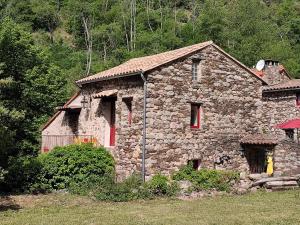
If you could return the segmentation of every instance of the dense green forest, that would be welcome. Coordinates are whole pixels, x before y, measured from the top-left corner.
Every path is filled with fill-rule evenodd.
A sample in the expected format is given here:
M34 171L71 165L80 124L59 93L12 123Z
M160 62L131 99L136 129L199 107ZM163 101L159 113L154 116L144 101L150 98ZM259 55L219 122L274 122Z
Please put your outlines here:
M260 58L272 58L281 61L293 77L300 76L300 0L149 0L0 0L0 154L0 183L8 173L16 158L32 156L38 154L40 134L39 128L54 111L55 106L62 104L76 89L75 80L116 65L133 57L148 55L208 40L212 40L222 48L251 68Z

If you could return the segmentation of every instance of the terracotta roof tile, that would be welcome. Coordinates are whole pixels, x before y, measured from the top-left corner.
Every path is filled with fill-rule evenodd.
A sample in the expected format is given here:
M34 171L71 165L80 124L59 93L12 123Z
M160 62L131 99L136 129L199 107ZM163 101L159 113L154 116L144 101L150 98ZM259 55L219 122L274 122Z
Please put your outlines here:
M92 95L93 98L98 98L112 96L117 94L118 92L118 90L117 89L114 89L110 90L102 91Z
M263 91L267 91L284 90L290 90L300 88L300 79L291 79L293 80L289 80L289 81L277 84L268 86L265 86L263 89Z
M242 143L240 144L252 144L269 145L274 145L278 143L278 140L274 137L270 135L264 134L248 134L243 137L240 142Z
M262 76L264 75L263 71L259 71L255 68L251 68L250 70L258 77L262 80L267 84L268 84L268 81Z
M182 57L199 50L212 44L212 41L205 42L189 46L174 50L165 52L159 54L148 56L138 58L134 58L120 65L88 77L82 79L77 81L78 84L80 84L92 82L121 75L138 73L145 72L167 63L175 60Z

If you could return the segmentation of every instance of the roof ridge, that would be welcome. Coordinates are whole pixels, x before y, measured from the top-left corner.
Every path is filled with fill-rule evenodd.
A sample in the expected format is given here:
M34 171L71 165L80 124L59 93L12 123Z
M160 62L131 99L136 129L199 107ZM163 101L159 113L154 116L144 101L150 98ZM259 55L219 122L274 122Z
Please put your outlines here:
M214 43L211 41L207 41L205 42L199 43L192 45L187 46L177 49L167 51L152 55L133 58L115 67L113 67L107 70L102 71L93 75L86 77L76 81L76 83L80 85L80 84L94 82L105 79L108 79L122 75L126 75L135 74L139 72L145 72L170 62L204 48ZM144 60L148 58L150 60Z
M124 62L124 63L134 60L150 57L157 56L163 54L170 53L172 52L181 50L191 48L198 46L200 47L201 44L201 46L206 45L213 44L213 41L210 40L210 41L203 42L191 45L185 46L180 48L169 50L162 52L150 55L149 55L138 57L133 58L128 60L129 61Z

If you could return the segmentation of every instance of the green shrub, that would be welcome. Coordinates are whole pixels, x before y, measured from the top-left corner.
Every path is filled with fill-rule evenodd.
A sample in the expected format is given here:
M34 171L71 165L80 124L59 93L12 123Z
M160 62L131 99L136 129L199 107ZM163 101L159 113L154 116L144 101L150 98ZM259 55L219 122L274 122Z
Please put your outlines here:
M96 189L93 191L96 198L100 200L109 201L121 202L126 201L142 198L141 192L140 192L142 185L142 181L141 176L137 175L138 174L134 174L132 175L122 182L115 182L112 180L102 180L102 182L98 182L97 185Z
M117 202L133 200L136 199L141 198L140 189L142 185L142 181L141 177L136 174L132 175L122 182L118 183L114 181L113 177L105 176L106 177L92 176L86 180L78 183L72 182L69 187L70 192L74 194L94 196L99 200L108 201L113 201Z
M166 176L159 174L153 176L152 179L145 183L145 188L148 189L149 193L153 196L172 196L176 194L179 189L177 182L170 182L168 178Z
M86 195L92 196L99 200L106 201L122 202L127 201L139 199L151 199L160 196L172 196L176 194L179 189L176 182L170 182L166 176L160 175L156 175L149 181L145 183L142 182L141 176L137 174L133 174L122 182L116 182L108 177L90 177L89 179L79 183L71 183L69 187L70 191L75 194Z
M113 180L114 170L114 161L112 156L103 148L97 148L90 144L81 144L79 145L72 145L61 147L56 147L49 153L40 155L38 159L41 163L43 167L41 176L42 176L44 181L54 189L63 189L68 188L72 184L73 189L80 188L85 182L85 186L92 185L92 183L91 180L106 177ZM76 188L76 184L81 184L79 185ZM90 182L90 184L86 182Z
M178 181L181 180L186 180L190 181L193 185L194 190L209 190L214 189L220 191L229 191L233 183L237 181L240 175L236 172L230 171L225 171L209 169L202 169L197 171L193 169L191 165L187 165L181 169L176 173L173 175L173 179Z
M11 192L23 192L27 193L32 192L43 192L49 188L42 180L41 173L42 169L42 165L36 157L23 156L21 157L16 157L10 158L8 164L7 173L4 181L7 189Z

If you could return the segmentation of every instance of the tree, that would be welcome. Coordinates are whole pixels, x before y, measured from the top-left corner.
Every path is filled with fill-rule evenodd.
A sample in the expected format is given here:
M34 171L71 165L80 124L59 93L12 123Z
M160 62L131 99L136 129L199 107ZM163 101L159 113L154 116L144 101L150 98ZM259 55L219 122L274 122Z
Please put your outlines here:
M49 32L51 41L53 44L54 39L53 34L56 28L58 27L59 23L59 18L58 13L59 7L55 4L58 4L57 1L51 0L42 3L38 0L31 0L31 7L34 16L33 25L34 30L41 29L43 29Z
M66 98L63 88L66 83L62 75L61 70L47 61L47 51L39 48L35 46L30 34L24 31L24 27L15 23L11 19L6 19L1 22L0 31L0 63L1 67L0 80L0 154L0 167L6 169L8 165L8 159L15 156L30 155L36 155L38 150L39 138L39 128L46 118L53 113L53 107L59 103L64 102Z

